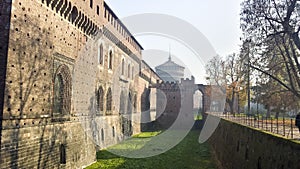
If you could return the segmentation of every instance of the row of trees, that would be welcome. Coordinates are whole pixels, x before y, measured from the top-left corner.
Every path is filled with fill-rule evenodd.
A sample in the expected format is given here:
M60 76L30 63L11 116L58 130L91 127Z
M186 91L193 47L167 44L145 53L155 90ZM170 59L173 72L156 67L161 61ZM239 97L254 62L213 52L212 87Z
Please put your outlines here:
M221 86L225 89L227 97L226 101L231 112L235 114L234 106L237 96L243 96L238 98L238 102L241 106L245 105L246 98L246 91L248 88L248 69L250 72L250 81L252 87L258 94L254 99L265 106L269 115L270 110L277 113L299 109L300 89L300 65L299 61L300 57L300 39L299 35L300 29L300 0L262 0L258 1L248 0L244 0L241 5L241 28L243 32L243 43L239 54L228 55L224 61L218 56L213 58L207 65L206 69L211 83ZM241 86L243 90L240 90Z

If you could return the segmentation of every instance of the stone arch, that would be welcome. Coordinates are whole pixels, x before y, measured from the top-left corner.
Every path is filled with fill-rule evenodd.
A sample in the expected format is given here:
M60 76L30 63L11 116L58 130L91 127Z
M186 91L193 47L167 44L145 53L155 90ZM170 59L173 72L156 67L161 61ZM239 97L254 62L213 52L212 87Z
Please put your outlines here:
M210 86L205 85L201 84L197 84L195 88L194 94L196 91L200 91L202 94L202 115L206 112L210 110L210 96L209 98L210 92Z
M193 96L193 111L195 119L195 120L200 118L203 111L203 107L204 97L203 93L199 90L196 90L193 95L192 98Z
M202 112L206 111L204 110L205 98L205 87L201 88L203 87L199 88L197 88L197 91L196 89L194 93L196 93L198 90L202 95L202 99L201 97L202 101Z
M150 102L149 98L150 94L150 89L146 88L144 88L144 90L142 94L140 99L141 103L140 102L141 106L141 112L149 111L150 109Z
M140 97L140 101L141 121L140 123L141 131L148 131L151 126L152 123L149 121L151 121L150 108L150 102L149 97L151 92L150 89L145 87L143 91L143 92Z
M69 114L71 109L71 98L72 80L69 68L65 65L61 65L57 70L55 74L54 81L54 90L53 97L54 95L53 108L53 113L58 114Z

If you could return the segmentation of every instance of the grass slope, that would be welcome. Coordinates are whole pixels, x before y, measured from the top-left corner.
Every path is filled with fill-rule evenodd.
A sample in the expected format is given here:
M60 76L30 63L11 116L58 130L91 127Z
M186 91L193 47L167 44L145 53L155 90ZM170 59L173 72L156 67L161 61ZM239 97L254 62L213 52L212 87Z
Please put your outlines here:
M102 150L97 153L97 162L86 168L88 169L140 169L138 168L147 169L216 169L216 166L213 160L212 156L210 152L210 146L207 144L198 144L199 131L191 131L183 141L179 144L170 150L160 155L147 158L137 159L133 159L121 157L115 155L111 153L106 150ZM141 141L142 144L150 139L154 136L160 133L157 132L146 132L135 136L124 143L113 146L114 147L119 147L132 148L137 146L131 146L132 140L137 141Z

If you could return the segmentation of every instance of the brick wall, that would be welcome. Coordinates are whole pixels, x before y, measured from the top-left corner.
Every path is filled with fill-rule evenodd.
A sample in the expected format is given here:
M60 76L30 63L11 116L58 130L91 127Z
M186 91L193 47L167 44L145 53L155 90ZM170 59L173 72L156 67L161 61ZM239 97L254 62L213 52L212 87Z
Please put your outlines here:
M11 2L2 0L0 2L0 147L2 146L1 141L2 143L2 125L3 113L4 101L5 81L6 77L7 59L8 44L9 36L10 21L11 11L10 13L11 6ZM0 154L0 160L1 158L1 152Z
M265 133L261 131L245 126L225 120L221 120L220 124L209 140L209 143L212 144L215 151L216 156L219 161L224 169L231 169L235 168L240 169L298 169L300 168L299 162L300 144L290 140L271 134Z
M141 81L139 76L141 57L140 48L128 37L123 43L116 42L114 38L122 36L111 26L104 31L104 24L110 24L104 16L104 2L100 0L94 0L91 8L89 1L77 0L60 1L32 0L25 1L21 0L12 0L11 16L9 10L9 1L0 1L1 17L1 33L0 46L1 53L0 70L1 82L6 82L0 84L1 104L5 104L1 110L1 135L0 168L80 168L94 162L96 150L118 143L127 137L122 130L122 117L120 113L120 92L125 91L127 99L129 94L137 100L133 114L126 115L131 121L131 134L140 133L141 97L144 87L149 88L149 81ZM58 115L53 108L54 100L54 89L55 77L62 66L69 71L66 81L70 84L70 107L67 112ZM104 100L104 112L97 114L96 109L96 100L95 91L101 86L104 90L105 97L110 87L112 92L112 110L106 111L106 96ZM126 61L126 68L130 67L130 74L120 75L120 64L123 57ZM104 61L102 65L98 64L98 47L102 42L104 49ZM109 51L113 51L112 69L108 69ZM72 20L72 16L77 16L76 20ZM99 13L97 15L97 6L99 6ZM124 50L124 46L130 50ZM59 2L68 2L67 4Z

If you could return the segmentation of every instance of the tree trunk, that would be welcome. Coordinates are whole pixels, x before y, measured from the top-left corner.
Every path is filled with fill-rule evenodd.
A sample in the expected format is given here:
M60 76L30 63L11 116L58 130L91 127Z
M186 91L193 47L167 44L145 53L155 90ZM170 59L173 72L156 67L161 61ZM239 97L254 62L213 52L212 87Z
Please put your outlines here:
M267 112L266 117L269 118L270 118L270 106L267 107Z

